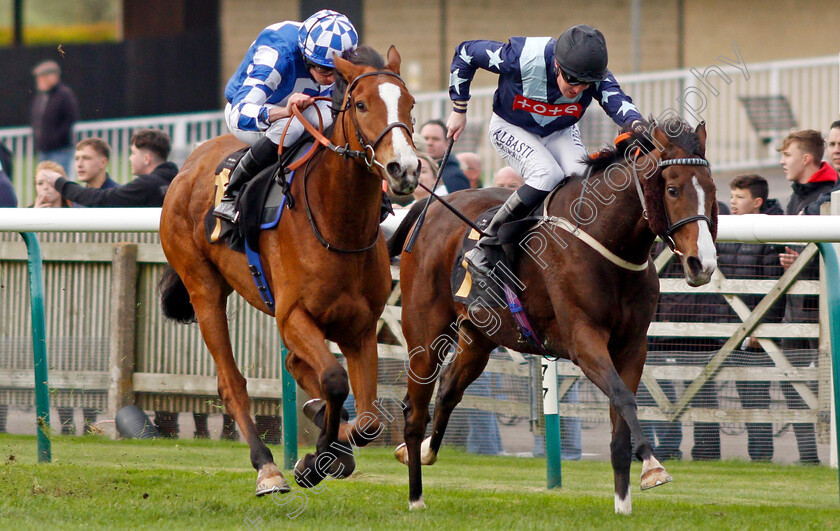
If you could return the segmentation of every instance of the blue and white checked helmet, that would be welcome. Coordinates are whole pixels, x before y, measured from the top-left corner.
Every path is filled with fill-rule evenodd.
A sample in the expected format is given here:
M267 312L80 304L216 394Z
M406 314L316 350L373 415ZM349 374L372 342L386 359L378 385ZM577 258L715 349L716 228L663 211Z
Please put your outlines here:
M312 15L303 22L298 34L298 41L299 47L305 58L312 62L325 67L334 68L333 55L340 55L345 51L355 48L358 42L358 34L350 20L344 15L332 10L324 9Z

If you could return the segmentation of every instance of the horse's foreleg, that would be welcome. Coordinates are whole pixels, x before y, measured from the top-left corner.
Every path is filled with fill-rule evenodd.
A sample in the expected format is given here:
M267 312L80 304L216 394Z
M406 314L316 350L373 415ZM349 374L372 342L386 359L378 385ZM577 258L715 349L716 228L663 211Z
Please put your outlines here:
M289 485L273 461L273 455L259 435L250 414L250 406L246 386L246 381L239 370L233 356L225 310L227 294L219 287L212 291L213 283L207 280L213 276L206 275L192 276L201 279L200 286L190 286L191 302L194 306L203 338L215 362L218 376L218 392L229 414L235 419L249 446L252 465L258 472L256 495L261 496L275 491L286 492L290 490Z
M338 460L336 449L331 447L338 436L342 405L349 393L349 385L347 373L336 360L334 355L327 348L324 334L304 309L293 309L279 326L283 333L283 338L290 351L294 352L296 360L287 365L296 380L310 395L321 397L325 403L321 431L317 440L315 454L308 454L295 465L295 477L298 484L307 488L314 487L330 473L335 473Z
M623 476L625 468L629 478L629 460L626 454L629 450L628 434L622 424L626 424L635 443L634 453L643 463L642 489L665 483L671 479L653 455L651 444L643 432L637 416L637 408L634 394L638 384L644 360L644 350L635 364L625 360L622 365L627 368L622 371L626 381L618 373L608 350L606 333L598 330L578 329L574 335L572 346L575 353L575 361L587 377L609 397L612 410L623 422L613 419L613 440L611 444L611 452L616 480L616 513L630 513L629 487L623 489Z

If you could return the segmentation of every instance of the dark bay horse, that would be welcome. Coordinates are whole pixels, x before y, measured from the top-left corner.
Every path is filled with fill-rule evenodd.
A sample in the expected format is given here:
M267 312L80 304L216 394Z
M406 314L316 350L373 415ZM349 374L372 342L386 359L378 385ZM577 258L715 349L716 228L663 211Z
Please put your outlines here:
M227 298L234 289L250 304L275 318L287 350L286 367L309 396L322 400L310 412L321 429L315 454L307 454L294 468L299 485L312 488L328 474L338 477L348 476L356 464L347 450L368 443L378 432L379 424L374 405L378 368L376 326L390 292L391 280L386 242L378 229L383 179L398 193L410 193L415 188L420 168L411 137L413 130L411 112L414 102L399 75L400 57L393 45L387 53L387 65L375 51L363 66L337 57L335 61L340 78L335 87L334 106L340 109L331 138L331 149L320 149L306 165L297 170L291 190L297 205L285 213L277 229L262 232L259 242L266 280L276 298L274 310L265 305L249 272L246 257L222 244L210 245L205 237L204 218L214 201L214 171L220 161L243 145L230 135L206 142L192 153L167 192L159 228L162 246L171 268L160 281L164 314L185 322L196 319L217 368L219 394L250 446L251 463L258 472L256 495L290 490L250 417L246 382L233 357L226 312ZM361 422L349 422L341 418L342 404L349 394L348 372ZM344 371L326 345L326 339L337 342L346 358L348 370Z
M633 453L643 462L641 485L643 490L671 481L641 429L636 412L635 396L646 357L646 334L658 301L659 281L649 254L657 233L675 247L690 285L707 284L716 266L715 236L717 215L714 184L704 155L706 135L703 123L695 130L677 119L658 124L651 123L649 133L633 135L588 162L590 178L575 177L546 201L548 219L521 241L523 251L514 275L523 283L522 303L546 352L573 361L591 381L609 397L612 428L611 457L615 479L615 512L631 513L629 475ZM397 448L395 456L409 467L410 508L423 508L421 466L435 463L449 416L467 388L485 369L491 350L498 345L538 355L541 351L522 339L509 311L485 309L454 302L450 288L450 275L467 228L438 202L432 204L413 251L401 254L402 326L408 344L405 443ZM459 192L445 198L473 220L478 214L504 201L510 191L497 188ZM400 251L417 215L406 218L388 244L393 255ZM441 373L431 436L423 440L435 381ZM590 244L572 234L576 224L591 237ZM444 370L442 363L454 345L454 358ZM561 231L559 217L569 221Z

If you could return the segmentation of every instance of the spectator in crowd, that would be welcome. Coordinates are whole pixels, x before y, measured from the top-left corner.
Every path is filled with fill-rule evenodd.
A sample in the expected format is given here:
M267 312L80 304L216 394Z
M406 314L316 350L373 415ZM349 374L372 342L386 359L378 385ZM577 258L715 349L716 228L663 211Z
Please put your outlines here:
M15 191L12 183L2 164L0 164L0 208L12 208L16 207L18 203Z
M59 178L66 178L66 174L62 166L56 162L50 161L42 161L36 166L35 175L35 185L36 197L32 208L61 208L70 206L69 201L63 199L60 194L51 184L52 181Z
M828 162L839 176L840 174L840 119L831 124L829 132L827 144ZM810 204L804 209L804 213L808 215L819 215L823 203L830 201L832 192L840 190L840 178L838 178L834 186L831 190L820 195L818 199Z
M61 70L56 61L48 60L40 63L33 69L37 90L31 109L31 119L36 155L40 161L51 160L59 163L64 168L65 173L69 174L74 153L73 142L73 126L79 118L79 108L73 91L60 80Z
M50 183L59 178L67 178L64 168L56 162L47 160L39 163L35 170L35 181L36 197L32 208L63 208L69 206L69 202L63 199ZM74 435L76 431L74 421L74 407L57 406L62 435ZM83 432L87 433L91 431L91 426L96 422L96 408L82 408L84 427Z
M280 141L288 148L304 135L304 128L300 121L292 119L292 107L296 106L311 123L319 123L319 111L325 127L330 126L333 120L329 101L316 101L314 97L330 95L335 78L334 56L339 56L356 48L358 41L356 29L346 16L335 11L324 9L308 17L303 23L288 21L271 25L264 29L250 46L238 68L226 85L225 94L227 101L225 117L228 127L237 138L251 146L233 170L221 202L214 211L217 217L233 221L237 219L234 202L242 186L262 170L277 161L277 152Z
M110 189L119 186L116 182L110 178L107 172L111 149L107 142L99 138L92 137L81 140L77 143L74 158L77 179L90 188ZM80 207L85 205L70 202L72 207ZM51 183L55 188L55 183Z
M802 214L807 206L816 201L821 194L831 191L835 184L838 176L837 171L822 159L826 144L820 132L813 130L804 130L792 133L785 138L779 150L782 154L780 162L784 170L787 180L791 182L793 192L786 208L786 214L791 215Z
M523 177L514 169L510 166L506 166L499 169L494 176L493 187L500 187L512 189L517 189L525 183Z
M504 223L522 218L543 201L554 187L575 173L583 173L582 159L588 154L581 140L577 123L585 110L593 102L598 102L609 116L621 127L640 129L643 117L607 69L608 57L606 42L602 33L591 26L577 24L563 32L556 40L546 37L511 37L507 43L488 40L466 41L458 45L451 64L449 94L454 107L447 121L447 136L456 141L465 129L471 81L479 68L498 75L498 87L494 95L489 131L491 143L503 159L525 178L526 183L510 196L488 224L481 239L465 256L474 273L488 275L492 266L483 247L494 244L497 231Z
M446 127L442 121L438 120L432 120L425 123L421 128L420 133L427 145L427 153L429 153L439 166L448 146L446 138ZM447 189L450 193L461 190L470 188L470 182L462 170L456 157L451 154L443 168L442 173L442 182L446 185Z
M470 152L463 152L456 155L461 170L468 179L471 188L480 188L482 185L481 181L482 165L481 159L476 153Z
M822 159L825 148L825 142L820 133L814 130L804 130L789 134L778 149L782 154L780 162L791 185L793 191L786 209L788 215L804 214L808 206L818 200L821 195L831 191L837 179L837 172ZM817 296L788 295L784 321L796 323L819 322L819 304ZM782 341L782 346L793 367L806 367L818 364L817 341L813 339L791 338ZM814 424L804 423L793 423L801 464L819 464ZM792 409L808 409L807 405L791 383L782 381L781 386L788 407ZM819 278L818 260L815 256L798 277L803 280L815 280ZM786 247L784 252L780 253L780 263L786 271L799 255L800 249ZM815 390L815 382L808 382L808 387Z
M718 244L718 270L729 279L778 279L784 271L779 262L780 246L760 243L731 242ZM758 174L736 176L730 183L730 206L733 215L758 214L783 215L783 211L777 200L768 199L768 182ZM747 422L748 454L753 461L771 461L773 456L773 429L771 423L755 423ZM770 381L736 381L736 387L743 409L768 409L770 402ZM735 360L738 365L750 367L774 367L773 363L755 337L749 337L743 343ZM780 298L764 317L762 322L773 323L781 322L784 315L784 299ZM721 322L742 322L729 305L721 300ZM753 311L763 297L758 294L746 294L739 298Z
M134 133L130 140L130 153L129 160L132 174L138 177L125 185L95 186L97 182L113 183L105 172L108 161L108 155L104 155L90 144L77 151L77 165L80 181L89 183L87 188L63 178L56 178L50 183L65 198L79 205L90 207L162 207L165 194L172 180L177 175L178 169L174 163L167 161L171 148L170 138L166 132L156 129L141 129Z

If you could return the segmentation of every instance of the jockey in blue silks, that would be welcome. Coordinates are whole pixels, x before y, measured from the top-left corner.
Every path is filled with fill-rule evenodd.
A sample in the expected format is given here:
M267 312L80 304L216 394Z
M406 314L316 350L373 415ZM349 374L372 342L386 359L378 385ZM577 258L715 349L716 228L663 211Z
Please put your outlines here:
M315 96L330 96L335 77L333 57L357 47L358 35L353 25L346 16L332 10L324 9L312 15L302 23L289 21L277 23L265 28L251 45L237 70L228 82L225 91L226 100L225 117L228 128L239 139L251 146L233 171L221 202L215 210L215 216L235 221L234 200L245 183L277 160L277 152L283 131L292 116L291 109L294 104L303 111L303 116L312 123L318 123L318 108L326 128L333 120L328 101L314 101ZM283 143L286 148L303 136L304 127L298 120L292 120Z
M450 68L449 94L454 108L447 122L448 136L457 140L465 127L470 84L477 69L481 68L499 75L489 127L490 140L499 155L525 179L525 184L509 197L484 230L486 235L465 256L472 268L486 275L490 268L483 246L493 243L499 227L506 222L522 218L543 201L553 188L573 174L582 174L585 168L582 161L588 154L581 140L577 122L594 99L619 126L638 127L643 117L607 68L608 55L604 35L588 25L576 25L563 32L557 40L547 37L513 37L506 43L486 40L466 41L458 46Z

